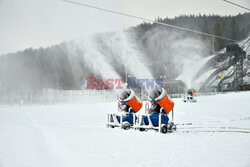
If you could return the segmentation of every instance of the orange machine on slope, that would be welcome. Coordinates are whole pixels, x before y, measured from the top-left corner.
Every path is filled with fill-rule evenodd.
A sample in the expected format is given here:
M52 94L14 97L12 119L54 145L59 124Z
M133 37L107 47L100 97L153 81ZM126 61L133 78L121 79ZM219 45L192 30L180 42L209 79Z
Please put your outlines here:
M156 103L160 105L164 110L164 113L167 114L171 112L173 110L174 106L174 102L169 98L165 89L161 88L162 89L157 89L152 91L149 96L149 98L148 98L151 103L152 105L152 103Z
M129 89L126 89L125 91L124 89L120 96L120 98L118 104L119 109L121 109L121 106L125 105L123 104L130 106L134 113L137 113L142 107L142 102L138 99L133 90Z

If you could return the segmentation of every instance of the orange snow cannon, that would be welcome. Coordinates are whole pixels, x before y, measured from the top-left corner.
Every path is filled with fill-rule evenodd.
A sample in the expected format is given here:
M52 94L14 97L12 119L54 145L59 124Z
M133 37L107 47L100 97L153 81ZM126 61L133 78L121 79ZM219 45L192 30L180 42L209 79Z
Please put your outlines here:
M142 108L142 103L135 94L133 90L129 89L126 89L125 91L124 89L120 96L118 104L118 106L121 110L121 106L125 104L132 108L133 112L136 113Z
M188 89L187 95L194 96L194 92L190 89L189 91Z
M158 89L152 90L148 97L148 100L152 103L156 103L160 105L164 110L164 113L166 114L170 113L173 110L174 106L174 102L170 99L172 98L169 98L165 89L162 88Z

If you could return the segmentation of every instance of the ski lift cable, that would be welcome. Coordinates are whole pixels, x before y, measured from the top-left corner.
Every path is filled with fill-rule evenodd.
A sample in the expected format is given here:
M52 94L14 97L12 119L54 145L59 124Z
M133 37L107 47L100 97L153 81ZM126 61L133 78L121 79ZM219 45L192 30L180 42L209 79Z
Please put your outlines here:
M250 8L245 7L235 3L227 0L223 0L223 1L236 6L244 9L250 11Z
M173 28L190 32L195 33L206 36L212 37L229 41L234 42L241 42L239 41L225 37L216 35L203 32L190 29L178 26L172 25L173 24L164 23L150 19L141 17L134 15L129 14L111 10L95 6L79 2L68 0L60 0L62 1L73 4L90 8L106 12L124 16L137 19L140 20L146 21L148 22L152 22L156 24L164 26Z

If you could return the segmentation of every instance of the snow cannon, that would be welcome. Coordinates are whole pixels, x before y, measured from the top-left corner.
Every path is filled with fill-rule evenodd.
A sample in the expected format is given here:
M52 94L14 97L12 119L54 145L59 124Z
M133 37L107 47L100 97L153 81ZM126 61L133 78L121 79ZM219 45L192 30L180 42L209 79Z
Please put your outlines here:
M187 93L187 95L191 96L192 98L194 95L194 91L193 93L192 89L189 89Z
M133 90L129 89L126 89L121 92L118 104L118 108L122 111L126 111L129 112L129 108L126 107L128 106L132 109L133 113L137 113L142 107L142 103L135 94Z
M184 95L184 100L182 101L187 102L197 102L197 101L194 97L194 90L192 89L188 89L186 97Z
M112 127L110 128L119 127L126 130L127 130L134 126L136 122L137 118L135 113L137 113L142 107L142 103L137 97L133 91L134 90L129 89L125 89L119 94L118 109L119 113L117 113L111 114L113 113L108 114L108 120L107 127Z
M173 121L174 119L174 114L173 110L174 106L174 102L168 97L165 89L161 88L159 89L155 89L150 92L149 92L147 105L146 108L148 111L148 113L142 114L137 114L136 124L133 128L138 129L141 131L150 130L156 130L162 133L171 133L177 130L176 125ZM171 121L168 116L168 115L172 110L172 117Z
M170 113L173 110L174 106L174 102L169 98L165 89L163 88L159 88L161 89L156 89L151 91L148 96L148 100L151 102L151 106L149 107L149 111L150 109L151 108L153 103L156 103L165 110L162 111L166 114Z

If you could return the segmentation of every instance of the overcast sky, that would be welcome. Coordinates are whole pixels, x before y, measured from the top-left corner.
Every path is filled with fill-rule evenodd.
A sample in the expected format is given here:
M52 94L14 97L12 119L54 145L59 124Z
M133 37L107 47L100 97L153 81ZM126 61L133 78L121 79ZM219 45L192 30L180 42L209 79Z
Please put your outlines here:
M100 32L118 31L141 23L141 21L95 10L71 4L58 0L0 0L0 55L5 53L18 51L30 47L37 48L41 46L44 47L59 43L65 41L84 38L89 35ZM246 12L245 10L231 5L220 0L73 0L76 1L81 2L112 10L119 11L151 19L158 17L174 17L183 14L207 14L234 15ZM231 0L234 2L250 8L250 0Z

